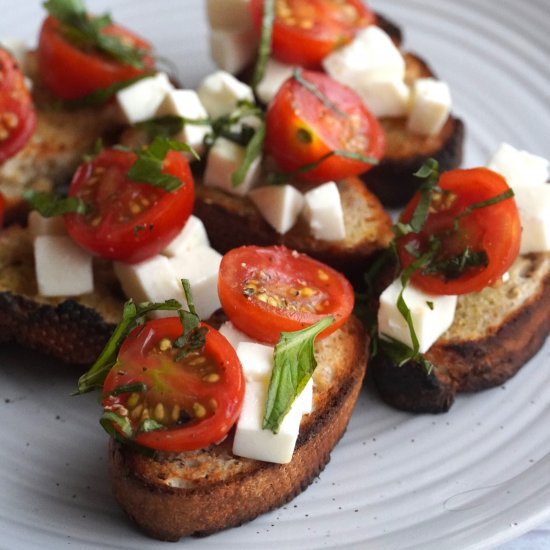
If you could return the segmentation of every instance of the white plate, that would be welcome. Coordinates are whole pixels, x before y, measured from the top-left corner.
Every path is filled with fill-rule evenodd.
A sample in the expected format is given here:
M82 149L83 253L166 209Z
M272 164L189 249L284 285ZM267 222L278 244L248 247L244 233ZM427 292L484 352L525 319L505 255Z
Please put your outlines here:
M207 538L180 542L187 548L272 548L357 547L373 549L482 549L503 543L550 519L550 442L547 425L550 402L549 344L515 378L502 387L477 395L460 398L450 413L440 416L414 416L390 410L370 393L364 392L346 435L333 454L332 461L311 488L287 506L244 526ZM0 350L0 495L0 548L163 548L167 545L149 540L131 526L112 499L106 475L106 439L98 424L99 409L93 396L70 397L79 372L36 355L5 347ZM372 0L373 5L404 26L407 48L421 53L451 85L457 113L467 121L466 166L482 164L502 140L549 158L550 130L549 91L550 17L545 0L392 0ZM98 12L109 7L118 20L148 36L163 55L175 62L185 83L192 87L212 68L207 51L204 17L201 0L119 0L110 2L89 0L90 9ZM40 22L40 2L0 0L0 36L21 36L32 40Z

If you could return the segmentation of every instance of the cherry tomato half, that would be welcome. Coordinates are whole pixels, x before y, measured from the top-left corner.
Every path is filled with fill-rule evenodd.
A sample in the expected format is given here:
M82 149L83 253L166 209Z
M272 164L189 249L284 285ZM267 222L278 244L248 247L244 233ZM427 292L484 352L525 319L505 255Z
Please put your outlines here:
M339 47L351 41L358 30L376 22L376 15L360 0L275 0L275 17L272 34L272 50L274 57L285 63L297 65L311 69L319 69L323 58ZM263 0L252 0L251 7L253 18L258 29L262 27Z
M0 47L0 164L14 155L25 145L32 135L36 126L36 116L31 97L23 76L12 56L5 50Z
M183 184L172 193L148 184L131 181L127 174L137 157L133 152L105 149L91 161L83 163L76 171L69 190L69 196L81 198L90 209L84 214L65 214L65 223L72 238L84 248L105 258L133 263L144 260L162 251L184 226L192 211L194 200L194 184L188 161L179 152L169 151L164 161L163 172L178 177Z
M116 365L110 371L103 385L104 397L103 406L108 410L127 418L135 436L131 439L142 446L168 452L180 452L199 449L222 441L238 418L242 405L245 385L242 367L234 349L218 331L203 323L199 326L207 329L204 348L181 358L177 358L178 349L170 344L182 334L182 324L177 316L147 322L130 333L120 348ZM157 430L141 432L145 420L152 420L160 424ZM142 391L128 391L120 393L116 390L141 384L146 386Z
M301 77L320 92L324 101L295 78L288 79L279 90L269 107L266 116L267 130L264 149L273 157L280 168L287 172L296 172L296 178L305 181L319 183L357 175L370 169L374 165L343 156L333 155L318 163L326 155L334 151L344 151L374 158L378 160L383 156L385 141L384 134L377 120L368 110L359 96L349 88L335 81L325 74L308 71L302 71ZM310 169L299 171L309 165L316 165Z
M504 178L498 174L485 168L463 170L458 169L443 173L438 184L442 191L435 193L427 220L419 233L411 233L397 240L399 258L404 269L416 259L411 251L420 256L435 246L436 250L434 258L427 268L420 268L413 273L412 280L417 287L431 294L462 294L478 291L497 282L513 263L519 252L521 233L520 219L515 201L511 197L487 206L474 207L505 193L509 188ZM418 192L406 207L401 217L402 222L409 223L421 196Z
M100 89L104 89L117 82L128 80L151 70L154 66L150 44L141 38L127 30L117 25L108 25L102 29L102 33L120 38L124 43L129 44L144 51L142 60L143 68L138 68L121 62L93 49L89 50L80 49L65 36L59 21L50 16L45 19L40 32L38 48L38 69L42 83L55 95L64 100L71 100L80 98Z
M234 325L239 329L255 339L273 344L279 340L280 333L300 330L330 315L334 316L335 322L321 333L320 338L327 336L341 326L351 314L354 304L353 288L344 276L324 264L305 255L281 246L266 247L244 246L226 253L221 262L218 284L218 291L223 309Z

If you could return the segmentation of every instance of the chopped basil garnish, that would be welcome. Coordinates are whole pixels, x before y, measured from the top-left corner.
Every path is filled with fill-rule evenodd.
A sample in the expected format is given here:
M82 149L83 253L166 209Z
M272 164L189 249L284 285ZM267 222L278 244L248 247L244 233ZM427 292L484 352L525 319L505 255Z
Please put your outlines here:
M24 192L23 197L29 204L32 209L37 211L44 217L53 217L71 213L84 214L89 211L89 206L78 197L61 197L52 193L29 190Z
M432 258L422 270L422 274L431 275L438 274L443 276L444 280L452 280L461 277L464 272L467 268L478 267L488 267L489 259L485 250L475 251L467 247L461 254L441 259Z
M434 302L432 301L426 301L426 305L427 305L429 309L433 311L434 309Z
M265 0L263 3L263 12L261 34L257 60L252 80L252 88L255 88L262 80L265 74L266 67L271 51L272 34L273 24L275 17L275 0Z
M158 430L164 428L164 426L155 420L153 419L148 418L143 420L138 429L138 433L144 433L153 431Z
M391 360L393 364L399 367L410 361L415 361L424 367L427 374L431 373L434 367L435 366L420 353L414 353L412 349L405 344L386 335L384 339L379 339L378 344L380 351L386 355Z
M316 362L314 354L314 338L334 321L333 317L327 317L306 328L295 332L282 332L279 340L275 347L274 358L274 365L269 387L263 422L263 429L271 429L274 433L278 432L282 421L290 409L294 401L304 388L311 376L316 366Z
M238 169L232 174L231 178L232 186L236 187L243 183L252 164L261 154L266 133L266 126L264 121L256 131L246 147L244 158Z
M199 125L203 126L212 124L211 123L210 119L194 119L173 115L169 115L156 118L137 123L136 128L143 130L152 140L156 137L170 138L181 132L185 125Z
M294 68L292 76L295 80L310 92L330 110L342 117L347 117L346 113L339 109L317 86L309 81L303 77L302 70L301 68Z
M118 426L122 433L129 438L133 437L133 432L129 418L126 416L122 416L112 411L105 411L100 419L100 424L111 437L117 438L118 433L114 426L114 425Z
M147 385L142 382L131 383L133 384L122 385L117 387L107 394L111 396L116 396L125 393L134 393L132 392L138 393L143 392L147 390Z
M514 193L513 189L509 188L508 190L496 196L483 201L480 201L469 206L454 219L454 228L457 232L459 228L459 219L468 215L475 210L487 207L498 203L510 198L514 197Z

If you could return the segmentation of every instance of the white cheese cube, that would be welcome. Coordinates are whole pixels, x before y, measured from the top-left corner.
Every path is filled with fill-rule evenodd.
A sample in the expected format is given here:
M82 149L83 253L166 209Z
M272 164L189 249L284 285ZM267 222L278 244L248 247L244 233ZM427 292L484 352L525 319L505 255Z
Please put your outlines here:
M291 461L298 434L304 405L298 400L294 402L289 412L282 421L279 432L275 434L270 430L263 430L262 425L269 383L269 378L259 381L247 381L242 410L237 423L233 446L233 453L238 456L277 463L287 463Z
M549 175L549 161L542 157L534 155L522 150L519 150L506 143L502 143L493 156L488 164L488 168L504 176L509 186L515 189L521 186L543 184L548 181Z
M39 293L43 296L76 296L92 292L94 288L93 283L92 256L81 248L68 236L46 235L37 236L34 242L34 251L36 275Z
M416 80L413 86L411 104L411 108L407 127L411 131L423 135L434 135L440 132L447 120L451 110L451 96L449 86L444 82L431 78L422 78Z
M27 222L29 231L33 239L42 235L66 235L67 233L63 216L43 217L38 211L34 210L29 213Z
M337 186L334 182L328 182L317 187L308 192L304 196L305 207L303 211L305 217L308 221L313 235L318 239L332 241L344 239L346 235L343 212L340 195Z
M153 118L168 92L174 89L165 73L159 73L153 76L144 78L117 92L116 97L119 106L124 116L129 124L133 124Z
M291 185L270 185L251 190L248 197L252 200L268 223L279 233L284 234L294 225L304 205L304 195Z
M219 267L222 256L212 248L204 246L194 248L182 255L171 258L169 260L178 282L182 279L188 279L191 286L194 303L198 314L201 319L206 319L221 307L217 290ZM180 299L184 304L185 302L182 290Z
M21 39L13 37L7 37L0 39L0 47L8 50L15 60L23 73L27 73L26 66L26 59L27 53L29 49L27 42Z
M258 156L251 164L243 182L239 185L235 187L232 182L232 174L238 170L244 160L246 151L245 147L239 145L225 138L219 137L215 142L209 152L207 159L206 167L203 180L205 185L209 186L218 187L231 194L242 196L246 194L257 182L260 174L261 164L261 156Z
M232 75L225 71L217 71L204 79L197 91L200 99L210 117L215 119L230 114L236 107L238 102L244 100L254 102L254 97L252 89L246 84L238 80Z
M522 228L521 242L520 247L520 254L536 252L541 252L550 250L550 185L545 184L543 185L520 185L514 189L516 203L518 207Z
M368 79L359 82L356 90L361 97L371 113L378 117L399 117L404 116L408 113L408 109L410 97L410 89L402 79L388 79L372 80Z
M232 347L236 350L238 346L241 342L247 342L252 343L256 341L236 328L230 321L226 321L220 326L219 332L228 340Z
M279 89L286 80L292 76L294 66L282 63L274 59L270 58L267 63L264 75L262 79L256 87L256 94L262 102L266 104L270 102L277 93Z
M233 74L237 74L247 67L255 58L258 39L254 29L245 29L236 31L216 30L211 31L209 38L211 55L218 68Z
M242 30L244 29L253 30L253 22L249 6L251 0L207 0L207 15L209 24L213 29L220 30Z
M246 381L258 381L266 379L270 379L273 368L273 361L274 347L254 342L242 342L237 345L236 351L242 366Z
M209 117L197 94L194 90L174 89L166 93L162 102L155 113L155 117L160 117L170 115L182 117L192 120L203 121ZM209 124L194 124L190 122L184 124L182 131L178 134L174 136L174 139L184 142L193 148L200 154L204 151L204 137L213 131ZM194 158L191 154L189 158Z
M447 329L452 323L456 306L457 295L433 295L425 293L409 284L405 289L403 297L411 313L412 321L419 344L421 354L427 351L431 346ZM380 304L378 314L378 330L381 337L388 336L405 344L412 347L409 327L397 307L397 300L402 288L401 279L396 279L391 285L384 290L380 297Z
M200 219L195 216L191 215L181 231L169 244L161 253L165 256L171 257L178 256L182 256L191 250L200 246L204 246L208 247L210 245L204 225Z
M302 409L303 414L310 414L313 410L313 380L314 379L310 378L300 395L297 397L297 401Z

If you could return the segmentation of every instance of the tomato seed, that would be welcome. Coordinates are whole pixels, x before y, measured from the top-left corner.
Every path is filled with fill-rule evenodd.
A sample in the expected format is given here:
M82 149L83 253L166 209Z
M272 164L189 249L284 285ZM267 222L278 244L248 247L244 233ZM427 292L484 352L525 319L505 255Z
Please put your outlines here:
M131 409L133 409L139 402L140 398L139 394L135 393L132 393L129 397L127 401L127 406Z
M318 272L318 278L322 281L328 281L329 279L329 277L327 273L323 270L319 269Z
M131 412L130 414L131 418L135 420L139 419L143 411L143 406L142 404L138 404Z
M154 418L158 421L160 422L164 420L165 414L165 410L163 404L159 402L155 407L154 412Z
M202 378L204 379L203 380L210 383L214 383L219 381L220 379L220 375L216 373L211 373Z
M166 351L172 347L172 342L167 338L163 338L159 343L159 349L162 351Z
M196 401L193 405L193 411L196 417L199 418L203 418L206 414L206 408L201 404L197 402Z
M172 409L171 416L172 421L176 422L178 421L180 416L181 410L180 406L176 404Z

